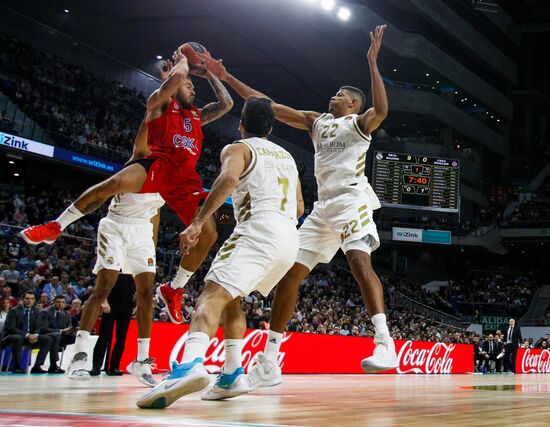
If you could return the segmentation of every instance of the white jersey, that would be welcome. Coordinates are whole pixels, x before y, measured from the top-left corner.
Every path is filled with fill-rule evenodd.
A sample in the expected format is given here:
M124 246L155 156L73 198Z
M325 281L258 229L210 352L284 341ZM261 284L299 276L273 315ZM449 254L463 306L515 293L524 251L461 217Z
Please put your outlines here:
M246 144L250 149L252 158L250 164L240 177L240 182L234 190L232 195L235 218L238 224L248 219L255 214L261 212L277 212L295 221L297 213L297 201L296 194L298 182L298 174L297 167L293 158L285 149L264 138L254 137L237 141Z
M164 199L157 193L145 193L141 194L135 193L124 193L116 195L113 197L109 206L109 213L119 217L130 218L138 220L141 219L148 222L158 213L158 209L164 205Z
M371 136L362 132L357 121L358 114L352 114L337 118L329 113L324 113L314 121L311 133L315 151L315 175L318 187L319 200L328 199L342 193L344 189L352 186L369 190L369 198L375 197L373 209L379 208L380 204L374 192L370 187L365 173L366 163L366 154L371 142Z

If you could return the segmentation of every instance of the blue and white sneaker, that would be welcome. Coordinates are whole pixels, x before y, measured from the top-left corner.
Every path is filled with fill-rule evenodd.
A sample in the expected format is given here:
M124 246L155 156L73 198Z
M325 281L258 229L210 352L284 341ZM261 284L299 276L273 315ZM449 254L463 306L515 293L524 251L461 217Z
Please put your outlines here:
M158 385L157 381L153 377L151 369L151 365L155 360L152 358L148 358L142 361L135 360L130 363L126 368L128 372L136 377L143 384L150 387L154 387Z
M185 364L172 363L172 372L158 385L136 402L139 408L148 408L159 409L167 407L183 396L189 394L202 390L210 384L210 380L209 375L204 366L202 358L197 358L193 361Z
M235 397L239 395L245 394L251 391L246 380L243 368L239 366L232 374L222 373L219 375L216 381L211 387L201 394L201 400L220 400Z

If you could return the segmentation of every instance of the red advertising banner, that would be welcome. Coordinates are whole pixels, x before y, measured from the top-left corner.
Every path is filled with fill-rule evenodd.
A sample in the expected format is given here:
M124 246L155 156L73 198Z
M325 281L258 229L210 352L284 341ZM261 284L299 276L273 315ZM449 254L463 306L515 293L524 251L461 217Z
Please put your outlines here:
M550 350L518 348L516 359L516 373L550 373Z
M375 346L372 338L300 333L285 333L279 359L284 374L354 374L363 373L361 366L362 359L371 355ZM473 372L473 346L465 344L447 344L430 342L397 340L395 344L400 368L383 373L418 374L456 374ZM188 334L188 326L154 321L153 325L150 355L156 359L157 369L161 371L168 370L170 361L180 361ZM248 329L245 334L243 352L243 365L246 370L263 350L267 337L267 331ZM221 327L210 343L204 364L211 373L219 373L224 360L223 331ZM137 356L137 330L135 321L131 322L121 367L125 366Z

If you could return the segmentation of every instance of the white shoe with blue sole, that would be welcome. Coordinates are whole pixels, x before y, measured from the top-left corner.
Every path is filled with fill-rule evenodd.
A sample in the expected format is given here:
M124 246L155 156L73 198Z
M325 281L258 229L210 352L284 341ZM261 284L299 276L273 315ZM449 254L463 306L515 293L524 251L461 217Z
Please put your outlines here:
M193 361L185 364L178 364L173 362L171 374L152 390L137 401L137 407L144 408L161 409L167 407L183 396L200 391L207 387L210 383L210 377L203 364L203 358L197 358Z
M232 374L222 373L219 375L215 383L207 390L201 394L201 400L220 400L235 397L247 393L251 391L246 380L243 368L239 366Z

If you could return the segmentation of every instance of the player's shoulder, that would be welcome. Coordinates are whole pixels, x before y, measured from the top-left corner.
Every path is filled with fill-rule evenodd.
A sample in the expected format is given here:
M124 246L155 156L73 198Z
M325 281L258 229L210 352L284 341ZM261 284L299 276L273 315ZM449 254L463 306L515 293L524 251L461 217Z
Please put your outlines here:
M315 125L321 122L325 122L325 121L334 119L334 116L330 113L326 112L321 114L313 121L312 128L316 127L315 126Z

